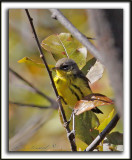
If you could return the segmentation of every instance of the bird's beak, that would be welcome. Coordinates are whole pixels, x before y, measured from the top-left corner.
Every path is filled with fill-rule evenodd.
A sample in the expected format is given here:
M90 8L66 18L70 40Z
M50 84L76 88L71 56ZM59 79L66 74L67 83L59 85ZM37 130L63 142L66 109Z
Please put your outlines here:
M53 67L52 70L55 71L59 69L58 67Z

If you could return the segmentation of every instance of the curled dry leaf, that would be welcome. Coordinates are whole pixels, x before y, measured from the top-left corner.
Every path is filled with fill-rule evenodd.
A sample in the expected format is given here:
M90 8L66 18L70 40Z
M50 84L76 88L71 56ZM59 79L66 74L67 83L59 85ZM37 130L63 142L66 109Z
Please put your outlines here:
M81 100L77 102L74 108L74 112L76 115L80 115L82 113L90 110L96 107L100 106L113 104L113 101L111 99L104 95L98 93L95 93L91 94L85 97Z
M103 74L104 70L104 66L98 61L96 61L96 62L90 69L86 76L89 80L91 83L91 84L95 82L101 78Z

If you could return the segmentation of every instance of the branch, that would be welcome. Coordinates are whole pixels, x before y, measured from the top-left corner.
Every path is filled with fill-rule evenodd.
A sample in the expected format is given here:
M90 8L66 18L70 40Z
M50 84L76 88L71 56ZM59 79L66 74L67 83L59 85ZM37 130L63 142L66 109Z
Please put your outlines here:
M39 90L29 82L16 72L12 69L9 67L9 71L11 72L17 77L26 83L32 88L33 88L36 93L45 98L52 104L54 104L54 106L58 106L55 104L57 104L55 100L53 99L52 99ZM55 107L55 109L56 109L56 108Z
M43 106L32 104L24 104L22 103L9 101L10 104L13 104L18 105L24 107L30 107L44 109L48 109L53 108L51 104L51 106ZM57 110L57 107L56 108ZM55 109L55 108L54 107L54 109Z
M93 151L99 144L106 136L116 125L119 119L119 117L117 113L111 121L106 127L95 139L85 150L86 151Z
M63 108L61 102L60 98L55 85L54 80L53 80L51 71L50 71L48 66L46 60L42 51L42 49L39 42L35 29L33 24L33 20L30 15L28 11L28 9L25 9L27 15L32 29L36 42L37 43L40 54L41 59L42 57L43 63L44 63L50 78L51 82L52 85L55 93L58 100L59 109L60 109L64 124L67 124L67 121L65 113ZM72 151L76 151L75 136L73 133L68 136L71 146ZM67 132L67 136L70 132L71 133L69 126L70 125L66 125L65 127Z
M97 39L98 42L99 40L99 46L98 44L99 52L96 48L88 39L85 35L84 35L74 26L72 24L58 9L49 9L52 14L52 18L53 18L59 21L64 27L70 31L73 36L77 39L89 50L91 54L99 60L105 66L108 71L112 86L113 85L114 90L116 99L115 104L116 102L117 109L121 117L123 113L123 82L122 77L123 77L122 73L123 69L122 60L120 61L122 54L119 53L124 51L122 50L123 42L122 44L123 28L122 30L123 23L122 19L123 15L123 10L122 12L118 10L114 11L110 11L108 14L105 10L106 18L103 14L101 10L88 10L89 12L89 18L90 16L92 22L89 23L92 24L91 28L94 29ZM111 33L116 36L117 37L112 37ZM119 19L120 20L120 24L118 24ZM121 45L116 45L116 44L120 44ZM110 24L112 24L112 28L111 26Z

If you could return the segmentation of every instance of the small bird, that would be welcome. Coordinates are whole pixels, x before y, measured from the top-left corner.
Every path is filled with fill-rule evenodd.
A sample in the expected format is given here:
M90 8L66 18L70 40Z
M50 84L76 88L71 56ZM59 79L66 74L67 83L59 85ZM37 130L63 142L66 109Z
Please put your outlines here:
M53 69L54 70L56 71L56 75L54 79L55 84L58 91L59 95L61 98L63 104L67 105L71 108L73 109L76 103L83 98L88 95L92 93L92 91L90 87L88 82L90 81L88 79L79 68L73 59L63 58L59 60L58 61ZM91 110L96 113L100 113L103 114L103 112L99 109L97 107Z

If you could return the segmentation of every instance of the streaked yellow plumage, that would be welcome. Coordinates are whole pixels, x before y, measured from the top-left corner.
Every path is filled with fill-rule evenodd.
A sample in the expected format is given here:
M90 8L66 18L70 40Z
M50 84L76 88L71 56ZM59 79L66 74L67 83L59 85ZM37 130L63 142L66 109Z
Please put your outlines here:
M78 100L79 100L91 93L93 92L87 87L86 83L83 79L76 77L73 76L71 72L64 74L64 72L60 70L57 70L57 74L55 78L54 77L55 84L57 88L58 92L61 97L63 97L63 101L62 102L69 105L70 107L74 107L74 106ZM87 82L88 83L88 80Z
M86 96L92 93L92 92L89 86L88 81L88 80L78 67L76 63L71 59L66 58L62 58L57 62L55 67L54 68L55 72L56 70L56 75L54 79L57 90L58 90L59 96L61 96L62 103L69 106L70 108L74 108L75 104L80 100ZM95 112L98 113L103 113L97 108L91 110Z

